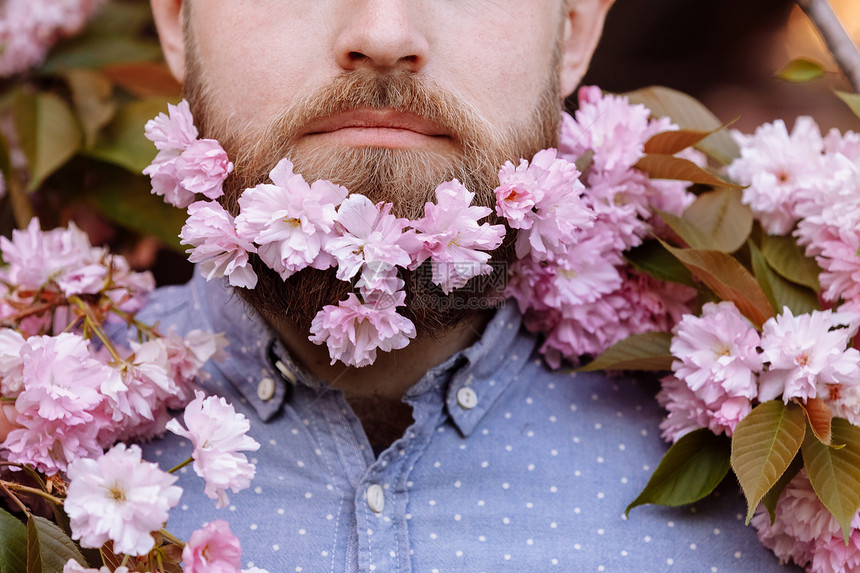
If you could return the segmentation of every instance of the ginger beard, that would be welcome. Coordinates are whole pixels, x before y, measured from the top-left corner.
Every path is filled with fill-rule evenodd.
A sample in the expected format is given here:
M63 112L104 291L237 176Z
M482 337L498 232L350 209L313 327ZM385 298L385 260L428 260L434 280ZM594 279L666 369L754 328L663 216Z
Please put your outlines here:
M199 61L191 34L186 30L186 69L184 90L202 138L218 139L236 166L224 185L223 205L234 216L238 214L238 198L245 189L269 181L269 172L285 156L308 182L326 179L378 202L391 202L395 216L417 219L423 215L424 202L435 200L435 188L442 182L457 178L476 194L473 203L494 208L499 169L508 160L530 159L538 150L557 146L561 106L559 83L560 48L554 54L544 91L525 124L502 131L481 118L463 99L429 84L419 75L403 71L383 72L368 67L340 74L330 84L308 96L298 98L259 130L233 124L222 114ZM455 144L449 154L433 150L378 148L315 144L300 136L311 122L352 110L368 108L397 110L428 119L444 130ZM488 306L489 298L499 303L509 263L513 261L514 232L509 230L503 245L493 253L494 276L473 278L465 287L447 295L428 280L431 274L426 268L400 272L406 289L406 306L398 310L415 324L418 337L439 335ZM255 289L237 289L239 295L275 327L288 326L308 332L314 316L326 305L337 305L352 289L352 285L336 278L334 268L324 271L308 268L284 280L252 253L251 260L259 281ZM491 224L503 223L493 213L488 220Z

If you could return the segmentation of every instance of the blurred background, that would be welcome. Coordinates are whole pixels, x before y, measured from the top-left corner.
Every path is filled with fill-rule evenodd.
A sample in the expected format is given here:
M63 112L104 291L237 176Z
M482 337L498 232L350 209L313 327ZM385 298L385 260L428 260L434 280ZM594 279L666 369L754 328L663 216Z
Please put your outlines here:
M0 0L0 169L4 173L0 206L0 234L7 236L36 214L44 229L73 222L88 232L95 244L105 244L127 257L136 269L152 269L159 284L183 282L192 274L177 237L185 212L165 205L150 193L149 179L141 174L156 152L142 134L145 122L180 99L181 91L163 64L147 0ZM617 0L585 82L616 93L660 84L689 93L707 105L723 122L738 118L732 127L748 133L764 122L783 117L790 126L798 115L812 115L823 129L860 130L860 121L831 90L850 90L807 19L791 0ZM820 62L827 73L816 81L800 84L777 79L776 72L798 56ZM847 29L860 42L860 0L830 0ZM576 101L567 102L572 112Z

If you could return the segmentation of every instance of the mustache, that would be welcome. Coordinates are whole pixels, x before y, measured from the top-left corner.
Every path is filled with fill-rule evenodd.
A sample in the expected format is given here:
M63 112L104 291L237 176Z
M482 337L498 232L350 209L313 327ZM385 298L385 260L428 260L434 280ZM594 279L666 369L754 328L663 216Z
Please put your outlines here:
M371 69L359 69L335 76L330 83L305 96L301 96L283 109L258 133L248 135L246 130L233 130L246 134L239 143L229 145L235 153L237 170L252 158L258 158L265 154L271 157L288 157L308 125L340 114L362 109L391 110L414 115L433 123L453 139L460 148L463 155L480 157L487 141L499 142L504 148L509 146L509 136L481 117L477 110L462 97L433 85L427 79L402 70L383 72ZM225 138L230 139L229 134L218 134Z

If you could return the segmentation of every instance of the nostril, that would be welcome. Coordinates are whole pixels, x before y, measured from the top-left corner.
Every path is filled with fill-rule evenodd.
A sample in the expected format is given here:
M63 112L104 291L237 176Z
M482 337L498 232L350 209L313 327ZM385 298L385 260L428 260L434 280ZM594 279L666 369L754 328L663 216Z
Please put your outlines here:
M351 51L348 55L349 60L352 62L359 62L363 61L367 59L366 55L360 52L355 51Z

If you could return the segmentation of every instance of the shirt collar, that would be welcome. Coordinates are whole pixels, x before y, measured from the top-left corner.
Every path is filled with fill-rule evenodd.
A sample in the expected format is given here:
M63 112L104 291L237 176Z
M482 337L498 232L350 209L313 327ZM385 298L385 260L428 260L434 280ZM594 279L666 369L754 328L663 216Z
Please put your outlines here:
M261 420L268 421L278 412L291 392L291 386L299 384L321 391L328 385L306 372L295 363L265 321L238 298L224 282L208 281L195 275L194 290L196 300L211 318L211 326L215 332L223 331L229 342L228 358L215 366L256 411ZM427 372L406 394L406 400L413 400L429 392L442 393L448 413L464 437L472 432L492 405L516 377L531 355L535 339L521 333L521 315L516 304L508 303L499 308L478 341Z

